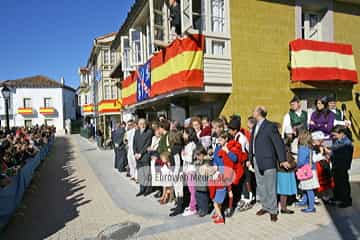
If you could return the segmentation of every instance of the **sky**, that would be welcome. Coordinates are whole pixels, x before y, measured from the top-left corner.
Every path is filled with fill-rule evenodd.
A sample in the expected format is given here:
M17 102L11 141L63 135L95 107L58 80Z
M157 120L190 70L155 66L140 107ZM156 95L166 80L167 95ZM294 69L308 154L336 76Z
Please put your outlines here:
M44 75L58 81L63 76L65 80L65 84L76 88L79 84L78 67L86 65L90 52L94 38L110 32L117 32L125 19L130 8L135 0L0 0L0 80L10 80L29 76L40 75Z

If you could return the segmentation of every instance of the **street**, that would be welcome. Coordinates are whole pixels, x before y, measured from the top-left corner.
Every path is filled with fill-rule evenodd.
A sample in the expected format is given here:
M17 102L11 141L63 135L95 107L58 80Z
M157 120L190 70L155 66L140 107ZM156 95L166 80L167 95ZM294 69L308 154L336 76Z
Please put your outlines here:
M352 173L353 207L346 209L325 208L324 205L317 206L316 214L302 214L298 208L291 207L297 211L294 216L280 215L278 223L271 223L268 217L259 217L255 215L258 206L246 212L236 214L223 225L214 225L209 216L202 218L196 216L186 217L180 216L173 218L168 217L169 210L173 205L160 206L155 198L151 196L136 198L137 186L122 174L113 169L113 151L99 151L95 145L77 135L58 136L52 151L37 173L29 190L26 194L22 204L0 238L8 240L34 240L43 239L72 240L76 239L81 240L87 237L94 237L102 230L108 226L127 221L139 223L141 227L140 232L136 235L135 239L283 239L356 239L360 238L360 201L358 197L360 193L360 161L354 161Z

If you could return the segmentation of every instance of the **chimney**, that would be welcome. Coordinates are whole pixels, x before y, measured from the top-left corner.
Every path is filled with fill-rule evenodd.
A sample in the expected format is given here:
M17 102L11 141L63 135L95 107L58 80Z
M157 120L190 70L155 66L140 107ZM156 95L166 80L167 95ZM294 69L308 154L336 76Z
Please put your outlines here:
M65 84L64 77L61 77L60 80L61 84L64 85Z

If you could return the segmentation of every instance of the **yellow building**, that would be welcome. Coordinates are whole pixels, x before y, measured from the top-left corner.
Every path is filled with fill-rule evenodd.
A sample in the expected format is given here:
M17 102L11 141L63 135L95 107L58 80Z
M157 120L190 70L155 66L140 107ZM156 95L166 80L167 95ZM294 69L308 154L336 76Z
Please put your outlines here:
M316 1L296 0L291 1L257 0L230 0L230 7L232 62L232 79L233 89L221 113L228 115L239 112L242 116L250 116L255 105L264 105L268 107L270 120L281 122L284 114L289 110L288 102L294 94L298 95L303 101L304 108L312 108L315 97L332 93L336 94L339 102L346 104L347 110L345 116L352 121L352 130L356 147L355 156L360 157L360 110L356 103L356 93L360 93L360 85L350 83L346 81L292 81L288 66L290 57L289 42L300 38L326 42L352 44L356 65L356 69L360 70L360 1L354 0L333 1L321 0Z

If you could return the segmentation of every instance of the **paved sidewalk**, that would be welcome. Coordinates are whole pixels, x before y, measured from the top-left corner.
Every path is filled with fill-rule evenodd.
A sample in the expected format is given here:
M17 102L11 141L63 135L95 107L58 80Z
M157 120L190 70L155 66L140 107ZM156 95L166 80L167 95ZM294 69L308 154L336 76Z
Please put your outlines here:
M49 156L37 172L29 191L25 194L25 198L21 207L6 229L3 235L0 239L13 240L38 240L43 239L72 240L95 236L107 226L128 220L132 220L143 224L144 219L140 217L135 217L116 207L110 197L106 192L83 157L77 144L74 137L62 136L58 136L53 149Z
M180 216L173 218L168 217L170 205L161 207L152 196L136 198L137 186L113 168L113 152L98 150L95 145L77 135L69 136L59 136L49 157L40 168L30 190L26 195L23 206L12 220L1 239L20 240L24 239L29 240L48 239L67 240L82 239L86 237L92 237L109 225L133 220L141 225L141 230L135 239L273 239L360 239L360 222L359 218L360 206L358 196L360 192L360 161L354 164L353 173L354 207L345 210L327 209L323 206L317 206L317 214L304 214L295 208L296 214L292 216L279 215L279 221L275 224L270 222L269 216L257 217L255 213L258 207L246 212L237 214L223 225L214 225L208 217L201 219L195 216L187 217Z

